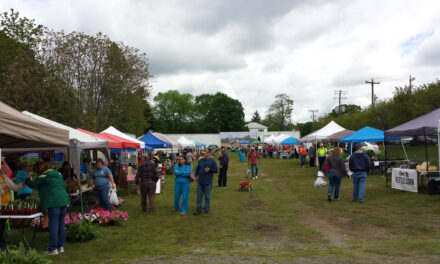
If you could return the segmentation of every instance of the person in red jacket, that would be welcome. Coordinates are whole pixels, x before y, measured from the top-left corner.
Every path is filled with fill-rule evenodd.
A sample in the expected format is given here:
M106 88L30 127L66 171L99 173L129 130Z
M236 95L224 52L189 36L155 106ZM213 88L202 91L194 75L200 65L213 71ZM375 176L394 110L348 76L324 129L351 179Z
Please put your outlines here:
M251 149L253 150L248 154L248 165L250 165L252 175L252 179L257 179L258 177L258 166L259 158L258 153L255 149ZM255 174L254 171L254 167L255 169Z

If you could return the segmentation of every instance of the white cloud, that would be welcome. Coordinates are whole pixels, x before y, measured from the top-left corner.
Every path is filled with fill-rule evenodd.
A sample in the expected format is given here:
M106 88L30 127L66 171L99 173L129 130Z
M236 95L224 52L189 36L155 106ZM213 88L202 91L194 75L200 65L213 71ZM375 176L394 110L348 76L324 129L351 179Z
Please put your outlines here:
M393 87L407 84L409 73L416 76L416 85L435 80L440 74L440 54L437 47L440 43L440 1L378 1L270 1L201 1L196 0L184 1L173 0L165 1L111 1L3 0L1 7L5 9L14 8L22 14L56 30L81 31L91 34L101 31L112 38L145 51L149 56L153 74L153 93L162 92L172 89L195 94L221 91L242 102L248 120L256 109L263 115L277 93L287 93L294 101L294 122L311 121L309 109L319 109L318 116L328 112L337 102L333 99L335 90L340 89L348 91L346 102L366 106L371 102L371 89L364 81L373 78L381 82L374 93L381 99L392 97Z

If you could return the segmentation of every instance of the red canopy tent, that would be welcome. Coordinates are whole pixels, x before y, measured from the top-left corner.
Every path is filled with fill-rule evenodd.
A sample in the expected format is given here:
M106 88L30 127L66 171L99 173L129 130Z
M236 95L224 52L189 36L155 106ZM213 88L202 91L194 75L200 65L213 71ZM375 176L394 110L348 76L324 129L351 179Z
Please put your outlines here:
M105 133L96 133L92 132L79 128L77 128L78 130L96 137L107 141L110 149L127 149L140 148L140 144L135 142L131 141L125 139L111 134Z

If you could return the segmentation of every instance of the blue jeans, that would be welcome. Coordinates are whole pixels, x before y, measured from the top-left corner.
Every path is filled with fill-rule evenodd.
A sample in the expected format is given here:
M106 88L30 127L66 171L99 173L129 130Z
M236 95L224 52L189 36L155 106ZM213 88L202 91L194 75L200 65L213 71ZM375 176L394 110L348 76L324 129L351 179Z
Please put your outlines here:
M365 188L367 173L365 172L354 172L353 175L353 200L357 200L359 197L359 202L364 202Z
M205 205L204 207L205 211L209 211L210 209L210 195L212 187L212 184L197 184L197 210L201 210L202 208L202 204L203 194L205 197Z
M328 176L329 180L328 195L331 196L333 195L333 190L334 192L334 199L338 199L339 197L339 193L342 176L338 174L334 173L329 173Z
M187 213L188 211L189 194L190 190L190 182L183 183L175 182L175 190L174 205L174 209L175 211L179 211L180 205L180 199L182 196L182 200L181 211L183 213Z
M305 162L306 156L304 156L300 155L301 166L304 166Z
M110 206L108 198L109 192L109 187L107 186L103 186L105 187L101 187L97 188L94 190L96 198L97 199L99 203L99 207L103 208L104 210L108 211L110 210Z
M258 164L250 164L250 165L252 176L253 179L255 176L258 176ZM254 167L255 169L255 174L254 171Z
M66 206L62 207L56 207L48 208L49 224L50 238L48 251L53 251L61 247L64 247L66 238L65 223L64 223L67 207Z

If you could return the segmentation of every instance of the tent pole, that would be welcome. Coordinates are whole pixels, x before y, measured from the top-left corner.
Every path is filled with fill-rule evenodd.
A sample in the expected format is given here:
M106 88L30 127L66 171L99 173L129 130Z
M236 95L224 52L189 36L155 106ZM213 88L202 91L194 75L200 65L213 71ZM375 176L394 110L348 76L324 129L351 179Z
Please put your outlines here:
M427 167L426 172L427 170L427 175L429 172L429 164L427 144L426 134L424 135L425 145L425 154ZM423 185L424 187L423 182L421 184L422 190L424 189L423 187ZM428 178L428 174L427 176Z
M439 126L437 133L438 139L437 143L438 151L438 155L439 163L437 165L438 169L439 168L438 170L440 171L440 128ZM440 121L439 122L440 124Z
M402 139L401 141L400 139L401 143L405 156L406 160L409 161L409 159L405 148Z
M71 189L70 184L71 180L70 179L71 175L70 171L71 173L70 167L71 169L70 156L70 148L71 147L67 148L67 161L69 162L68 177L67 181L68 181L67 191L69 194ZM72 205L72 200L71 196L69 196L70 206L68 207L69 213L70 222L72 223L72 209L71 211Z
M386 189L388 186L388 179L387 168L388 170L387 165L387 154L386 141L384 141L384 147L385 163L385 167L384 171L386 182ZM380 167L380 164L379 165Z

